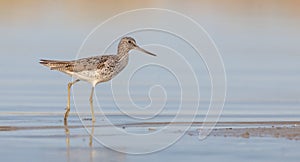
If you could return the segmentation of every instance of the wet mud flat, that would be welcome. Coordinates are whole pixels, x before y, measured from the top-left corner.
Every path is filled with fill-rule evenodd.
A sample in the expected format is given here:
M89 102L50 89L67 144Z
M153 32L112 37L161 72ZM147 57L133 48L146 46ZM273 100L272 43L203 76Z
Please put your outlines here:
M226 137L241 137L243 138L260 137L285 138L291 140L300 140L300 121L265 121L263 122L219 122L212 130L209 136ZM191 123L179 122L172 123L168 122L147 122L143 123L134 123L120 124L114 125L123 129L134 128L141 128L145 129L149 131L154 131L159 130L161 126L169 125L170 124L179 126L184 125L190 124ZM8 131L31 130L64 129L67 127L62 124L60 125L54 125L32 126L0 126L0 131ZM193 136L197 136L202 131L201 126L205 123L199 122L195 122L191 124L191 129L186 132L187 135ZM72 124L68 126L68 129L73 129L84 128L85 126L80 124ZM88 127L109 127L109 125L100 125L94 124L96 125L85 125ZM177 131L181 131L180 129Z

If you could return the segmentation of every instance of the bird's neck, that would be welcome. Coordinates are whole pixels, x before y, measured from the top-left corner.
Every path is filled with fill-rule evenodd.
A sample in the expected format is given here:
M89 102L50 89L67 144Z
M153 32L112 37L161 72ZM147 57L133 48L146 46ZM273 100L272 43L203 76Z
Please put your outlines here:
M117 55L119 60L123 60L125 57L127 59L129 55L129 53L127 52L122 52L120 53L119 51Z
M120 71L125 68L126 65L128 64L129 56L128 52L124 52L126 53L118 53L117 56L118 62L117 60L118 63L119 68L118 66L118 68Z
M124 46L124 45L120 43L118 46L118 48L117 55L119 59L121 59L125 57L128 57L130 49L128 48L126 47L128 46Z

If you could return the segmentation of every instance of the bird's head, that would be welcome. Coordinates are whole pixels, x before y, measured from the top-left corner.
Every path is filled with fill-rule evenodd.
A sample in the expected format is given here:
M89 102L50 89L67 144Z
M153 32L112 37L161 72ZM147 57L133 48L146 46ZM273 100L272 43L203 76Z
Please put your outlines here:
M137 45L135 40L133 38L129 37L123 37L120 42L119 45L118 49L119 51L120 52L125 51L123 52L128 52L133 49L138 50L147 54L154 56L156 56L156 55L150 52L145 50ZM123 51L120 51L121 50Z

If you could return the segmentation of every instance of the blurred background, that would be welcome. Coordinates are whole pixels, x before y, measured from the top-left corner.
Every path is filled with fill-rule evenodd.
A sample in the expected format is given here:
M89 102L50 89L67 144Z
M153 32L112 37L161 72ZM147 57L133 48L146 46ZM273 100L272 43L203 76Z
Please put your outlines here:
M300 115L300 85L300 44L300 9L299 11L300 1L296 0L277 1L271 0L235 0L213 1L209 0L177 1L94 1L74 0L70 1L34 0L19 1L21 0L0 0L0 45L1 66L0 95L0 113L15 112L63 112L66 100L66 85L70 78L57 72L51 72L38 64L39 59L43 58L67 60L74 59L79 48L85 38L96 25L117 14L129 10L143 8L165 8L185 14L199 23L208 33L215 42L223 59L226 70L228 90L226 102L221 120L298 120ZM103 97L111 84L105 84L97 88L97 95ZM209 94L209 88L203 89L202 94ZM204 95L205 102L209 100L209 95ZM110 100L107 100L107 105L110 105Z

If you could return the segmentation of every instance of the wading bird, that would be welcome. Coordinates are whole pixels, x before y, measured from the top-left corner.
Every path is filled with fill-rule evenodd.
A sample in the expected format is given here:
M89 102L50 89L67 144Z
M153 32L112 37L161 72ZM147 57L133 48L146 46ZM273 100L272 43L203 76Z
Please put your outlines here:
M99 83L109 81L121 71L125 68L128 63L129 55L129 50L135 49L150 55L155 56L156 55L143 49L137 45L135 40L130 37L123 37L120 41L118 45L118 49L117 54L113 55L104 55L85 58L69 61L49 60L41 59L40 64L50 67L51 70L56 70L62 72L71 76L75 79L73 82L68 83L68 97L66 111L64 116L64 120L66 123L70 110L70 92L71 86L80 81L84 81L88 82L92 84L92 88L89 100L90 101L90 105L92 117L92 121L94 122L95 118L93 106L93 95L95 86Z

